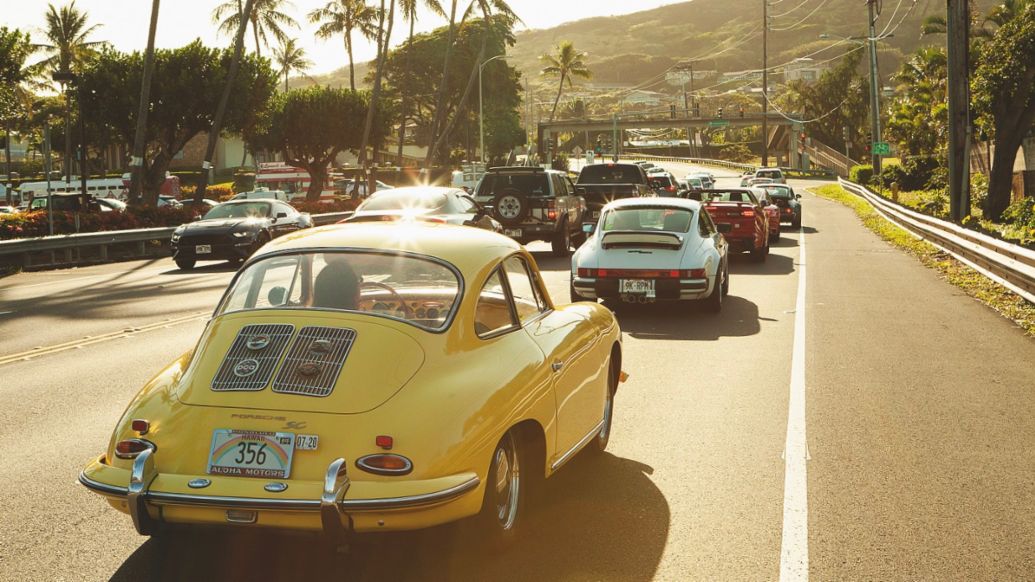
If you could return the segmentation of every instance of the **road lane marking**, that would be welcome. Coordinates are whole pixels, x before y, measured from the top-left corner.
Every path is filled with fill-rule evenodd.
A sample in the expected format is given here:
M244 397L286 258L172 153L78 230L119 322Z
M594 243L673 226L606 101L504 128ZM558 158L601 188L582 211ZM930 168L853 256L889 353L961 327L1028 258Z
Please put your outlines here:
M133 334L165 328L176 324L185 323L208 318L211 314L207 312L199 312L192 315L165 320L137 327L127 328L117 331L92 337L88 336L82 339L49 346L38 346L23 352L0 357L0 366L19 361L24 361L73 349L80 349L86 346L116 339L129 337Z
M796 303L787 428L784 452L785 472L780 569L780 582L807 581L809 572L808 555L807 461L809 457L806 436L805 401L805 332L806 261L805 234L802 228L799 235L798 285Z

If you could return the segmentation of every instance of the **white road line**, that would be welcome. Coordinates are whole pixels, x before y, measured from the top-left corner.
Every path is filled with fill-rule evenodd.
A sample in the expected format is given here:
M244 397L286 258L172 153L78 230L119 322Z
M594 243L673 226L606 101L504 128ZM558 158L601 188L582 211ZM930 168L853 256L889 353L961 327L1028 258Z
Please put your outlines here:
M799 233L798 286L796 303L787 428L784 453L785 469L782 540L780 566L780 581L808 581L809 567L808 541L807 470L808 451L806 436L805 401L805 333L806 259L805 234L802 228Z

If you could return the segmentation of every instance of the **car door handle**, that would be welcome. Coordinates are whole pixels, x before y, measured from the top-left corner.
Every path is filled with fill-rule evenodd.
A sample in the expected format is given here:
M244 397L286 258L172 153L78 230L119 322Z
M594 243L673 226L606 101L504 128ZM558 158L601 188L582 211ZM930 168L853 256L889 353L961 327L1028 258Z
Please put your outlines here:
M554 372L558 372L562 370L564 363L560 361L554 361L551 366Z

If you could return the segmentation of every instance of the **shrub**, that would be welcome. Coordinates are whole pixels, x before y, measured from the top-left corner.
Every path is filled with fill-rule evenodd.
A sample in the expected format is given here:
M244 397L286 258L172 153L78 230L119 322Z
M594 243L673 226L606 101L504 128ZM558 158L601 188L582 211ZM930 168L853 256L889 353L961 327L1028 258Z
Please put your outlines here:
M1030 229L1035 229L1035 197L1025 197L1013 203L1003 212L1002 217L1004 222L1011 223L1015 226Z
M207 186L205 198L214 200L221 202L228 200L235 194L233 187L233 183L229 182L225 183L217 184ZM186 199L193 198L196 190L196 185L181 186L180 191L180 199Z
M721 144L716 147L716 155L718 159L736 162L750 162L754 160L754 156L746 145L742 144Z
M194 217L191 210L166 207L132 207L123 212L99 212L79 213L79 232L91 232L175 226L189 221ZM8 239L47 236L49 232L47 212L42 210L32 212L7 215L0 215L0 240ZM55 212L53 218L55 234L71 234L77 232L74 213L69 212Z
M873 169L872 165L856 165L851 168L849 172L849 181L863 185L867 185L872 181L873 175Z
M553 158L551 164L552 169L564 172L568 172L570 168L570 161L569 156L565 153L556 153Z
M319 214L333 212L344 212L354 210L359 203L359 200L336 200L330 203L324 202L311 202L301 198L291 200L291 205L301 212L306 212L312 214Z

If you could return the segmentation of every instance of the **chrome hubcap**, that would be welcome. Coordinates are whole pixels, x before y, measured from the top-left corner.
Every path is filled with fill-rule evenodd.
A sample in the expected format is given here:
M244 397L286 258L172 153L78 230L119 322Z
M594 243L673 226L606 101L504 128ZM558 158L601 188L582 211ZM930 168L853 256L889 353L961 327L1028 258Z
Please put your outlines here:
M506 531L513 527L517 517L520 481L518 459L515 453L512 437L508 435L498 448L494 456L496 469L494 480L495 484L496 502L495 506L498 523Z
M517 198L510 196L506 196L501 199L499 205L499 212L502 217L509 219L514 219L519 215L521 206Z

